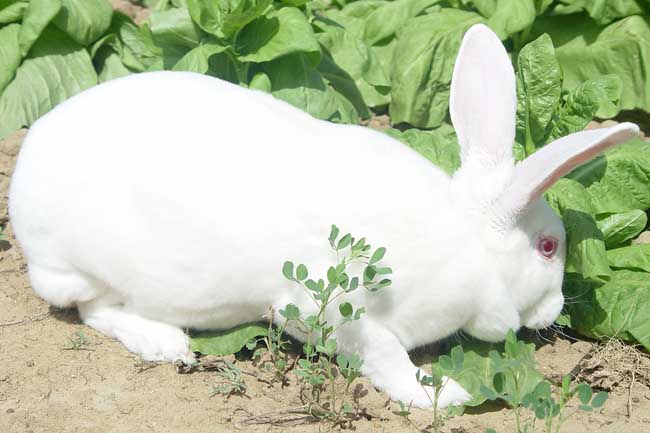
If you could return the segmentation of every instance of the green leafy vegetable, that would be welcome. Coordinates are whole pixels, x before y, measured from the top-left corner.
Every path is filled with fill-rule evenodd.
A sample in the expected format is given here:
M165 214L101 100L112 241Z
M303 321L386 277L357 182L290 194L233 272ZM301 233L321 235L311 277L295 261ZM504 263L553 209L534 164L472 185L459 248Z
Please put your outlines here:
M48 27L32 48L29 57L25 59L17 70L14 78L6 87L0 98L0 139L17 129L29 125L56 105L83 90L97 84L97 75L88 54L82 47L77 45L61 31Z
M634 238L641 233L646 226L648 221L647 214L643 211L638 209L634 209L629 211L620 213L608 214L598 217L597 222L598 229L602 232L605 239L605 243L607 248L617 247Z
M604 283L585 279L578 274L566 274L564 285L564 293L576 301L566 305L565 310L568 315L571 326L581 333L596 338L607 338L612 337L642 344L646 349L650 350L650 286L650 273L625 270L617 270L612 273L610 281Z
M389 109L390 115L394 123L405 122L417 127L428 128L440 126L447 114L448 109L450 84L455 60L463 34L472 25L484 21L481 16L473 12L450 9L443 9L439 12L414 18L408 21L397 34L397 42L393 56L391 102Z
M254 324L244 324L228 330L222 331L218 331L202 332L190 338L190 350L194 352L198 352L205 355L226 355L239 352L250 340L267 334L268 330L268 326L252 323Z

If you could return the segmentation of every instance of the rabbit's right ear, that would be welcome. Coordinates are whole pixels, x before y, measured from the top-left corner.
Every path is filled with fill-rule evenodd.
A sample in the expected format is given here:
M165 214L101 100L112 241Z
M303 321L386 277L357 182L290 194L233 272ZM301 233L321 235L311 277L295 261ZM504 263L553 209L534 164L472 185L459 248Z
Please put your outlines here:
M478 24L471 27L464 36L454 68L450 94L450 115L457 134L461 150L461 168L473 167L490 169L506 161L513 162L512 147L515 135L516 100L516 80L512 64L508 54L497 35L485 25Z

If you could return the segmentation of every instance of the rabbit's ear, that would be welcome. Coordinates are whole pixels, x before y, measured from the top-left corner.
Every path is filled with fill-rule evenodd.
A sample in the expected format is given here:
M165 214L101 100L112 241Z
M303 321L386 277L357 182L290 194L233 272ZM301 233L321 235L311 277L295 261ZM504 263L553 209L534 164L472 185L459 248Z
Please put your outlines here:
M460 143L462 164L464 168L477 164L481 168L491 168L505 161L512 161L512 147L515 135L516 95L516 81L511 61L504 47L496 34L485 25L479 24L471 27L465 34L455 63L450 92L450 115Z
M507 212L516 214L540 197L553 183L576 167L588 161L603 151L618 144L625 142L638 135L639 129L637 125L630 123L622 123L610 128L596 129L574 133L559 139L545 146L523 161L516 166L512 185L504 194L501 199L501 209Z

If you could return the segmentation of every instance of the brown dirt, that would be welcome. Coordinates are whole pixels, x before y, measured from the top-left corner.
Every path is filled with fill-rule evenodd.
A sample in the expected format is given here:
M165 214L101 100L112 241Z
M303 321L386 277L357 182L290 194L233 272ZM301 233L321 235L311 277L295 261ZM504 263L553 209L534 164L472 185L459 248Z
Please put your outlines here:
M12 235L10 221L7 227L7 240L0 244L0 433L71 432L229 432L235 430L250 432L317 432L330 430L327 425L298 420L292 425L253 424L255 422L287 419L286 410L300 405L298 381L290 374L290 386L270 385L255 378L260 370L246 359L235 362L243 371L247 392L225 399L221 396L211 396L213 387L224 381L213 371L201 371L190 374L178 374L173 365L144 363L115 340L100 334L80 323L75 310L54 310L34 295L30 287L23 258ZM604 409L591 413L579 413L566 424L566 432L605 432L648 433L650 429L650 388L638 380L629 394L629 386L615 387ZM554 380L572 371L592 348L592 343L553 338L553 343L542 345L536 353L541 371ZM362 378L368 392L360 403L372 417L354 422L357 432L398 432L415 431L392 411L398 408ZM488 406L448 421L444 431L459 433L482 433L488 426L502 433L514 431L512 413L496 405ZM7 190L21 136L20 132L0 144L0 224L7 224ZM425 426L431 412L415 409L413 419L416 425ZM431 353L421 349L413 357L426 363Z
M111 0L111 3L114 9L119 11L123 13L133 19L135 23L139 24L148 18L150 13L150 10L142 6L139 2L135 0L131 1L127 0Z

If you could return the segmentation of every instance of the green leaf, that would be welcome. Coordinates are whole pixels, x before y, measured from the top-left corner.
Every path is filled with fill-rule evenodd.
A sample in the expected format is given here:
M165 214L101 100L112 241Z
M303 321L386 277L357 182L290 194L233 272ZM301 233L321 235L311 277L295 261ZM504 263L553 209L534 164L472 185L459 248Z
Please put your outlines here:
M249 88L252 89L263 91L267 93L271 93L271 83L269 77L264 72L259 72L254 75L249 84Z
M607 24L617 19L633 15L643 15L647 10L643 5L643 0L563 0L563 3L567 4L575 8L583 8L588 12L590 17L600 24Z
M380 6L375 8L366 17L363 37L369 44L373 45L394 36L397 31L410 19L416 16L429 7L441 1L439 0L394 0L396 1L384 2Z
M201 43L198 47L194 48L185 54L173 68L176 71L190 71L204 74L208 72L210 65L209 63L210 57L216 54L223 52L228 48L215 43Z
M374 252L369 261L369 264L375 264L381 260L382 260L386 252L386 248L382 247L380 247Z
M469 27L483 21L482 17L476 13L452 9L443 9L438 12L414 18L408 21L397 34L397 43L393 57L390 114L392 120L395 124L405 122L417 127L431 128L440 126L447 114L448 109L450 85L453 68L462 37Z
M58 15L54 18L53 22L57 27L65 32L80 45L88 45L101 37L110 26L113 10L109 1L105 0L60 0L61 4L61 9Z
M605 283L582 278L579 274L572 273L566 274L563 286L565 296L579 301L565 305L565 311L570 316L571 324L576 331L584 335L599 339L617 338L642 344L646 349L650 349L650 273L625 270L615 270L612 274L610 280Z
M286 7L278 10L274 9L267 14L256 19L242 29L238 36L235 47L240 61L255 62L267 62L289 54L302 53L306 55L311 66L315 66L319 62L320 49L312 28L304 14L298 9L291 7Z
M229 2L234 5L225 15L221 25L220 32L228 39L233 39L241 29L245 27L249 23L262 15L272 2L272 0L237 0Z
M222 2L217 0L186 0L188 12L195 23L203 30L207 33L217 36L219 36L219 30L222 23L225 12L222 8ZM227 4L229 2L223 2Z
M268 327L260 324L244 324L228 330L202 332L190 337L190 350L194 352L198 352L204 355L217 355L222 356L239 352L247 343L251 339L266 335L268 331Z
M551 141L575 132L582 131L590 121L594 119L599 111L604 118L617 114L622 90L622 81L615 75L606 75L593 80L588 80L572 90L566 95L550 126L550 133L547 141Z
M405 131L401 131L391 128L384 131L389 135L405 143L450 175L454 173L460 166L460 149L454 129L451 125L444 123L439 128L429 131L425 131L417 129L409 129Z
M648 219L646 213L641 210L635 209L626 212L609 214L598 215L596 222L599 229L603 234L605 240L605 244L607 248L617 247L634 238L642 232L648 223Z
M596 214L624 212L634 210L646 210L650 208L650 189L648 185L650 181L650 143L639 140L634 140L626 144L612 148L602 155L579 167L570 173L568 177L581 183L585 188L591 199Z
M153 37L146 23L138 26L127 16L115 10L113 16L110 31L118 36L121 43L121 54L123 62L127 67L135 71L142 72L148 70L158 70L163 68L162 50L154 44Z
M291 303L286 305L285 309L281 309L280 308L279 313L288 320L298 320L300 317L300 312L299 308L295 305Z
M299 264L297 267L296 272L296 278L300 281L305 280L308 276L308 271L307 267L303 264Z
M532 34L544 32L549 33L556 46L556 54L564 75L564 89L571 90L579 86L585 81L605 75L615 74L622 80L623 87L619 109L629 109L640 108L646 111L650 110L650 87L646 85L650 80L650 70L647 66L650 55L650 23L642 16L634 15L612 23L604 29L585 15L573 14L565 16L541 17L536 20ZM598 117L611 117L614 113L609 109L608 112L597 112Z
M607 251L607 255L610 265L613 269L626 269L636 271L641 271L650 272L650 244L638 244Z
M98 74L98 82L101 83L113 79L129 75L131 72L123 63L120 56L118 54L108 47L102 47L93 60Z
M337 109L340 120L333 118L330 120L345 123L358 124L358 117L366 118L370 118L370 113L366 104L371 102L365 102L359 88L359 84L365 82L361 80L357 82L335 63L327 52L321 53L321 61L318 66L318 70L333 89L338 103Z
M339 250L343 249L347 247L351 244L352 240L351 234L347 233L349 234L344 235L339 241L336 248Z
M592 397L592 390L589 385L582 383L577 386L578 396L580 401L584 404L588 404L590 401Z
M608 398L608 393L604 391L599 391L593 398L591 402L591 406L594 408L598 408L603 407Z
M604 238L597 225L593 216L594 206L591 197L586 189L578 182L572 179L563 178L554 184L546 193L546 197L549 203L563 218L567 236L567 247L566 268L567 272L579 272L586 278L607 279L611 272L607 259Z
M9 83L0 97L0 140L15 130L29 125L59 103L79 92L97 84L97 76L87 51L78 45L59 30L48 27L34 45L29 55L18 68L14 79Z
M289 261L285 261L282 268L282 272L285 277L286 278L290 280L294 280L294 266L293 262Z
M442 356L435 358L432 363L433 368L439 369L440 373L449 377L460 383L463 387L473 398L465 406L477 406L481 404L487 399L496 399L500 392L513 392L514 386L511 380L502 373L511 361L517 361L514 366L509 367L515 369L520 379L520 392L524 395L533 390L544 377L537 371L534 355L534 344L528 344L517 340L513 332L508 337L506 344L487 343L472 339L462 342L457 349L452 348L451 356L446 364ZM459 354L453 351L459 351L461 346L463 355L462 368L457 368L460 363ZM496 389L494 385L495 377L499 383ZM442 364L447 365L444 369Z
M270 79L274 96L287 102L319 119L327 119L337 112L338 104L333 91L325 83L321 74L312 67L309 58L303 54L291 54L263 64L263 69Z
M153 41L162 51L166 68L171 68L190 50L198 46L200 38L199 34L186 8L180 8L152 12L149 19Z
M20 21L23 17L30 4L26 1L16 1L10 0L8 5L6 1L4 2L0 2L0 25L8 24Z
M340 232L339 228L336 225L332 224L331 227L330 233L328 238L329 242L333 244L338 236Z
M12 80L21 61L21 54L19 48L19 38L20 24L11 24L0 28L0 94L11 80Z
M19 33L19 39L20 53L22 57L26 56L33 44L41 34L43 30L58 13L61 9L61 0L31 0L22 20Z
M524 147L529 156L537 147L544 144L547 126L551 120L561 95L562 72L556 59L552 41L548 35L544 34L534 41L526 45L521 51L517 60L517 108L516 141Z
M319 28L318 39L334 64L348 74L357 86L366 104L371 106L377 100L388 102L376 96L381 93L387 95L391 84L388 76L375 52L358 36L336 23L326 24L320 23Z
M535 0L496 0L496 2L476 2L477 4L482 3L492 3L490 10L483 9L482 13L488 18L487 25L503 40L512 35L525 30L532 24L535 19L537 14Z
M339 304L339 311L342 317L347 318L351 317L353 313L353 309L352 305L348 302L343 303Z

